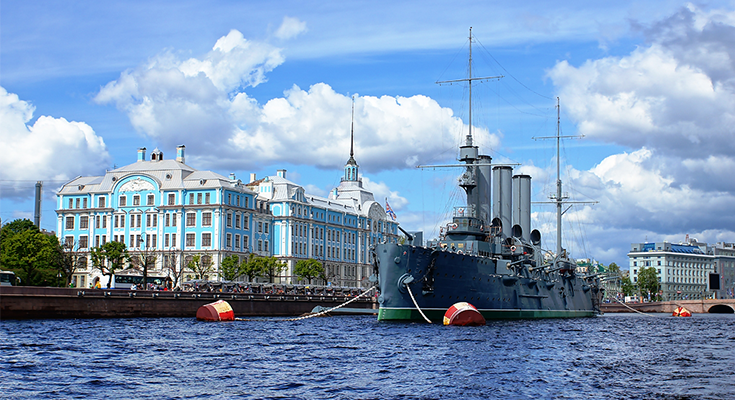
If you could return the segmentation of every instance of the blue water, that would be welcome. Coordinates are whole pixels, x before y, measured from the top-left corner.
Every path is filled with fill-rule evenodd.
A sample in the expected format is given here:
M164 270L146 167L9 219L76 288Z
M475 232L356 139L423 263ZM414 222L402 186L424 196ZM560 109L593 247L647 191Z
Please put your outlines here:
M102 398L181 399L483 399L491 398L608 399L735 399L735 315L696 315L692 318L652 317L636 314L611 314L595 318L559 320L492 321L484 327L449 327L419 323L380 323L370 316L343 316L311 319L295 322L280 322L266 319L220 323L198 322L194 319L123 319L0 321L0 397L16 399Z

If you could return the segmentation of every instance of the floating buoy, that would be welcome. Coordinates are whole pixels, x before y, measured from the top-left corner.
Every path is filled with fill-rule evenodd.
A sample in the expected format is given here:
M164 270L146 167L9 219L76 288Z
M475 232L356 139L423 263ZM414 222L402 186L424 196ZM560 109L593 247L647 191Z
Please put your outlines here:
M485 325L485 319L479 311L472 305L466 302L459 302L452 305L446 312L443 319L444 325L475 326Z
M672 315L672 316L679 317L690 317L692 316L690 311L683 307L679 306L674 311Z
M208 321L234 321L234 312L229 303L223 300L219 300L219 301L201 306L198 310L196 316L197 320Z

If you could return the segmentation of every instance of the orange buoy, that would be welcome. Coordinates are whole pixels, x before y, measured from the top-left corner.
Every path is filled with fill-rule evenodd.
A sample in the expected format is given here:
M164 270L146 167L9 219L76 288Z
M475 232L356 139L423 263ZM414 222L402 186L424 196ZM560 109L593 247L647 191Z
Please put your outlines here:
M230 305L226 301L221 300L201 306L198 310L196 316L197 320L208 321L234 321L234 312Z
M672 316L679 317L691 317L691 312L690 312L685 308L680 306L676 308L673 313Z
M479 311L472 305L466 302L459 302L452 305L446 312L443 319L444 325L475 326L485 325L485 319Z

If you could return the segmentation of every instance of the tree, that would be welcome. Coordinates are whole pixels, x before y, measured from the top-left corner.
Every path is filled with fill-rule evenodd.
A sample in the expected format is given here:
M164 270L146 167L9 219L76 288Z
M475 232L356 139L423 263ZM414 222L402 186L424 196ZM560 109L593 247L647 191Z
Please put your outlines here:
M154 267L157 259L154 248L144 246L131 256L131 261L135 268L141 270L143 275L143 282L145 282L144 289L147 289L147 281L149 269L152 267Z
M73 274L79 269L86 267L87 259L84 253L79 251L78 243L74 242L66 243L61 247L59 271L64 281L64 286L68 287L71 282Z
M197 279L204 279L204 276L208 274L213 272L213 264L209 255L196 254L192 258L192 260L188 263L187 267L194 273Z
M625 276L622 281L622 284L621 289L625 296L631 296L635 293L636 289L636 287L631 281L629 276Z
M617 264L613 262L614 263L609 264L608 268L608 272L612 274L615 274L620 275L621 269L620 271L620 267Z
M262 275L260 271L261 264L257 260L259 259L252 253L250 253L247 261L243 261L242 266L243 269L242 274L248 277L248 281L252 281L256 276Z
M660 285L656 269L653 267L649 267L640 269L638 276L638 286L640 290L641 296L644 298L650 298L654 299L658 293Z
M178 263L178 255L175 249L170 249L167 254L164 258L164 269L168 271L168 275L173 277L173 287L178 287L179 281L182 277L184 268L183 263Z
M261 276L268 278L270 283L274 283L274 279L279 276L283 271L285 269L286 265L282 263L276 257L270 256L272 257L261 257L256 259L258 263L259 267L258 269Z
M109 277L107 288L110 288L112 281L112 277L118 270L122 270L125 264L130 258L125 244L123 243L112 241L113 242L108 242L101 246L90 249L90 256L93 267Z
M303 279L307 280L310 285L313 279L320 276L324 273L324 268L322 263L314 259L309 259L305 260L298 260L294 268L294 274Z
M55 236L44 234L29 220L16 220L5 225L0 232L0 265L16 273L22 284L34 286L47 285L58 286L60 282L58 275L61 261L60 256L60 244Z
M223 259L220 266L220 273L224 280L229 281L233 281L235 280L244 274L244 270L243 265L245 263L240 263L239 257L233 254Z

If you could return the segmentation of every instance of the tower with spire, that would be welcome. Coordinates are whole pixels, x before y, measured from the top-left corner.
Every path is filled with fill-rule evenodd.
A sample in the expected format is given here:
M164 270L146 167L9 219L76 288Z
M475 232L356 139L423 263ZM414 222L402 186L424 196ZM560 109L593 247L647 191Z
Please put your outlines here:
M350 157L345 166L345 173L342 182L358 182L360 187L362 186L361 181L359 178L359 166L354 158L354 96L352 102L352 114L350 140L351 138L350 151Z

